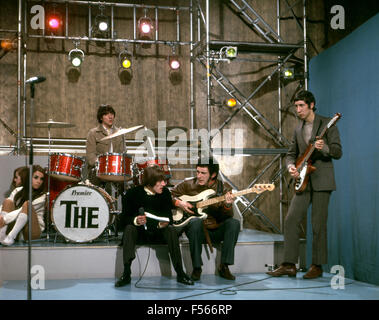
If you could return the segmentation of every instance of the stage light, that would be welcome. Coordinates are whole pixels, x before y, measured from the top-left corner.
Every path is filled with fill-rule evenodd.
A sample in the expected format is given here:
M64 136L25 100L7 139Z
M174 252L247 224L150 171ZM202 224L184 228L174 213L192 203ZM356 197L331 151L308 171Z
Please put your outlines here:
M169 65L171 70L178 70L180 67L180 62L177 56L175 54L174 56L170 56L169 59Z
M95 23L93 29L94 33L96 37L108 37L109 35L109 19L107 16L101 15L99 15L95 17Z
M8 39L3 39L5 40L1 40L1 47L4 51L8 51L7 52L17 48L17 39L12 40Z
M53 29L57 29L60 25L60 23L58 19L54 17L50 18L48 22L49 26Z
M51 14L48 14L47 16L46 25L46 29L47 33L53 35L57 35L61 33L62 31L63 21L60 14L55 12Z
M226 47L225 52L226 57L229 58L236 58L237 56L237 47Z
M224 102L224 105L230 108L232 108L236 106L237 104L237 103L236 99L232 98L228 98L230 99L226 99Z
M124 69L129 69L131 67L132 63L132 55L125 50L119 54L119 58L120 66Z
M69 60L74 67L80 67L84 59L84 53L82 50L75 48L70 51L68 55L69 59Z
M152 38L152 30L154 29L152 21L149 17L146 16L146 13L145 16L140 18L138 21L139 38L142 40L151 40Z
M283 78L286 79L294 79L295 75L294 68L284 68L282 71Z

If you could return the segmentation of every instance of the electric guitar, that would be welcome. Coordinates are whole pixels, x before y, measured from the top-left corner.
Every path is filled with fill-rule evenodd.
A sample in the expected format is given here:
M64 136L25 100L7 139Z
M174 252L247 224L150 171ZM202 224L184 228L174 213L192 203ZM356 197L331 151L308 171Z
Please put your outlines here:
M295 192L300 193L304 191L306 187L309 180L309 175L315 171L316 167L312 166L312 162L311 162L310 158L313 153L315 149L314 144L310 143L307 148L303 155L296 160L296 168L300 175L295 181ZM340 113L336 113L334 117L330 120L321 133L318 137L322 139L326 132L329 128L336 124L336 122L340 119L342 115Z
M191 219L195 218L206 219L207 215L203 210L209 206L220 202L225 201L225 195L217 197L210 198L216 194L216 191L212 189L208 189L195 196L191 196L185 195L179 197L180 200L188 202L194 207L190 209L194 212L194 214L190 214L185 211L178 209L174 212L173 217L173 226L178 227L185 226ZM274 184L255 184L253 187L243 190L232 193L233 197L236 197L251 193L255 193L259 194L265 191L271 191L275 188Z

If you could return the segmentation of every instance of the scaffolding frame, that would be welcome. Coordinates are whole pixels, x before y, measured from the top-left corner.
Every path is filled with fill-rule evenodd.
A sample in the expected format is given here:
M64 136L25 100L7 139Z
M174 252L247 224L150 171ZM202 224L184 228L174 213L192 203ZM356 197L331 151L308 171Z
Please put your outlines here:
M287 0L283 0L303 33L303 38L300 44L285 44L280 34L281 8L281 0L276 0L277 32L271 27L246 0L236 0L224 1L230 10L262 38L265 41L256 43L235 41L210 41L209 0L195 0L198 13L198 42L193 48L198 51L190 55L205 69L207 82L207 117L208 131L211 132L211 109L213 101L211 91L213 87L211 80L215 81L225 92L229 96L236 100L238 107L220 126L215 132L219 132L242 110L269 136L279 149L274 158L252 181L248 187L252 186L265 172L277 162L279 162L279 168L273 175L270 182L273 183L279 180L280 196L279 206L280 214L280 229L262 212L254 204L263 194L259 194L251 202L245 197L239 197L236 201L243 206L242 212L237 205L235 206L243 223L244 215L248 212L258 217L262 223L276 233L282 233L284 225L283 208L283 174L287 171L282 162L288 149L282 149L289 146L290 142L282 133L282 84L280 75L278 79L278 121L280 127L276 128L250 101L267 82L271 80L274 74L280 71L286 62L290 61L298 49L302 48L304 52L303 60L295 59L296 63L302 63L304 67L303 80L305 89L308 89L308 63L307 44L308 40L307 33L306 0L302 0L303 10L303 26L297 21L293 8ZM214 65L223 59L218 58L220 49L226 46L235 46L240 51L249 52L253 54L277 54L277 66L247 97ZM228 178L222 175L223 180L227 181L233 188L238 189ZM251 150L250 155L262 155L260 151ZM200 34L201 20L204 26L203 38ZM211 143L212 136L209 142L210 153L212 152ZM201 7L205 4L205 10Z
M207 81L207 116L208 132L211 132L212 80L218 83L228 95L236 99L239 107L219 126L218 131L228 125L239 112L243 111L275 142L275 149L252 149L232 150L232 154L253 155L274 155L274 159L249 185L253 185L269 168L279 161L279 169L271 179L273 183L279 180L280 188L280 228L276 227L254 204L262 194L250 201L244 196L236 200L245 208L239 213L242 220L247 212L258 216L264 224L276 233L283 233L283 174L286 168L283 167L283 158L286 153L289 142L282 132L282 93L280 76L278 82L278 115L279 125L277 129L250 101L256 94L286 63L294 58L294 53L302 47L304 51L304 58L302 62L304 66L304 88L308 88L308 64L307 45L309 41L307 34L306 0L301 0L303 4L303 27L295 20L303 32L303 39L301 44L285 44L280 34L281 11L280 6L281 1L285 1L287 8L295 18L295 14L287 0L276 0L277 31L270 27L253 7L244 0L236 0L224 1L234 14L263 38L265 42L214 41L210 39L210 15L209 0L189 0L189 6L184 7L147 5L141 4L128 4L113 2L92 2L77 0L54 0L48 3L57 3L65 5L65 32L64 36L28 34L27 21L27 3L41 2L37 0L18 0L18 13L17 30L0 30L2 32L17 34L17 115L17 144L14 148L15 153L19 154L22 148L21 143L29 140L25 137L26 127L26 91L27 49L26 42L28 38L52 39L78 41L98 41L120 43L177 45L178 46L189 46L190 58L190 84L189 125L190 129L195 129L195 115L196 107L194 69L197 63L205 68ZM240 53L244 51L262 54L277 54L277 66L271 74L247 97L215 66L213 53L225 45L236 45ZM188 11L189 17L189 41L183 41L180 37L180 17L177 13L176 30L176 39L169 40L159 39L158 24L159 10ZM68 4L88 6L88 36L70 36L68 29ZM92 36L91 31L92 24L91 20L92 14L91 8L100 5L109 6L111 11L111 37L105 39ZM133 9L133 39L114 38L114 9L120 7ZM145 8L154 10L155 26L154 40L145 40L137 39L137 29L136 12L137 8ZM230 183L234 189L238 189L230 180L223 176L224 180ZM72 139L56 139L61 142L72 142ZM23 113L23 125L21 129L21 117ZM209 138L209 149L211 145L212 136ZM205 1L205 13L202 7ZM75 143L70 147L77 148ZM215 149L210 152L219 153Z

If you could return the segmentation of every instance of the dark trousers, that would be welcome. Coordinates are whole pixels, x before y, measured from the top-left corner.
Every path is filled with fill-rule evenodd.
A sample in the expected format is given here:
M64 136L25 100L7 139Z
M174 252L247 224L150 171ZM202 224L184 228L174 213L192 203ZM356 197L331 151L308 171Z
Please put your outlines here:
M299 244L302 220L306 216L308 207L312 202L312 219L311 217L313 239L312 244L312 263L318 265L327 264L327 227L328 207L331 191L313 191L309 185L303 193L294 195L289 208L288 214L285 219L284 228L284 262L292 263L296 264L298 262L299 252Z
M234 258L235 246L237 242L240 229L240 222L233 218L229 218L222 223L217 229L209 230L208 231L212 243L218 243L223 242L221 252L221 264L234 265ZM201 257L202 244L206 243L203 226L203 220L196 218L190 221L185 227L184 230L189 240L190 250L193 268L199 268L203 265Z
M136 226L132 225L127 225L124 230L123 237L123 259L124 265L130 265L135 258L135 249L137 244L167 243L172 263L177 275L180 275L184 273L183 269L182 258L180 249L178 236L176 231L174 227L170 225L164 228L158 229L153 233L149 233L144 231L138 231Z

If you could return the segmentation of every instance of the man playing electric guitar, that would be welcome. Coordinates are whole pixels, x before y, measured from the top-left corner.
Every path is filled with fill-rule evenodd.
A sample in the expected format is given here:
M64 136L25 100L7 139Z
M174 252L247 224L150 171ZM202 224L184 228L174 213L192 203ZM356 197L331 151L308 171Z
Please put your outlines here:
M234 280L235 276L231 274L228 265L234 265L234 250L240 229L240 222L233 218L232 204L234 199L231 193L231 187L217 179L219 169L219 165L214 162L212 158L208 159L200 159L196 167L196 178L187 179L174 187L171 191L173 198L174 205L178 208L191 215L194 215L195 208L188 202L179 199L182 195L194 196L208 189L213 189L217 195L225 195L225 201L209 206L206 211L207 217L213 217L216 223L214 226L209 226L212 230L205 227L203 217L197 217L189 220L187 224L177 229L180 235L184 230L189 240L193 268L191 278L195 281L200 280L202 269L202 261L201 256L202 248L202 244L206 242L223 242L221 253L221 263L218 269L219 275L224 278L230 280Z
M312 250L312 263L310 268L303 278L310 279L322 276L322 264L327 264L327 226L328 206L331 193L336 187L332 159L339 159L342 155L342 150L339 133L336 126L329 127L322 139L319 138L320 134L329 123L329 119L315 113L315 99L312 93L308 91L303 91L298 93L294 100L296 111L301 121L300 125L295 130L293 142L290 146L286 159L287 168L291 176L295 179L299 179L299 172L295 165L297 159L304 154L310 144L314 144L315 150L311 157L312 165L317 169L309 175L309 180L304 191L296 193L292 199L284 225L284 261L278 269L266 273L276 277L286 275L296 277L296 264L298 262L300 230L301 222L306 215L308 207L312 202L312 229L313 233Z

